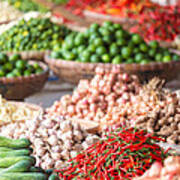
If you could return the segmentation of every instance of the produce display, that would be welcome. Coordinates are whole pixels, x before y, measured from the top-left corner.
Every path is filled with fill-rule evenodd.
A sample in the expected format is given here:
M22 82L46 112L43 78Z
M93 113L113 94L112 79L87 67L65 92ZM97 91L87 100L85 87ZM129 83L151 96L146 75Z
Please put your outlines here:
M180 6L167 6L163 7L160 7L151 9L147 9L142 12L139 16L137 20L138 21L137 25L131 28L131 31L135 33L138 33L143 36L146 41L153 41L151 40L163 41L172 42L176 37L176 36L180 34L180 28L179 30L180 23L179 18L180 20Z
M112 73L99 72L91 81L85 80L81 81L76 89L73 93L72 96L68 95L62 97L60 101L55 102L53 106L46 111L51 115L55 114L69 118L71 117L85 119L94 121L99 122L102 127L108 126L114 124L124 123L130 126L136 126L140 128L144 128L151 132L155 132L164 137L168 143L173 143L180 144L179 134L180 132L179 126L180 118L180 105L175 93L163 90L163 81L158 79L154 79L144 86L138 82L137 77L133 76L129 76L126 74L119 74L118 72Z
M30 18L30 19L26 21L25 19L20 20L18 23L0 35L0 51L22 51L37 50L41 51L54 49L52 48L55 46L60 46L64 37L71 31L62 25L61 26L53 23L49 18Z
M60 179L87 179L85 180L94 179L115 179L119 180L124 179L131 179L138 176L143 174L151 165L155 161L162 163L167 154L154 142L159 142L159 138L153 135L147 133L143 130L140 131L136 129L132 128L128 129L121 128L114 131L115 132L108 133L104 139L94 144L76 156L76 157L69 161L69 164L66 168L58 170Z
M18 54L14 54L8 57L6 54L2 53L0 53L0 77L5 77L10 78L24 76L29 76L33 74L38 74L43 72L43 70L41 66L37 63L32 63L34 64L29 63L28 61L22 60L21 56Z
M32 119L36 119L40 114L41 113L40 110L37 110L29 108L26 106L19 105L15 103L10 102L4 99L0 96L0 125L6 124L19 121L25 121L27 119L31 120Z
M17 121L0 127L0 134L7 137L16 139L23 138L28 138L32 142L33 154L36 158L36 165L44 169L59 168L65 165L66 161L72 158L78 154L81 150L85 149L90 145L98 141L99 137L96 135L91 134L85 131L77 124L72 124L72 122L68 120L65 120L59 117L43 115L44 116L39 116L39 118L27 120L23 122Z
M35 167L34 168L35 163L35 159L31 154L32 151L30 147L31 143L28 139L17 139L19 140L9 139L5 137L1 136L0 137L0 179L3 180L13 180L11 179L18 180L22 179L29 180L47 180L48 178L47 176L42 169Z
M82 33L74 32L66 36L65 40L62 45L62 46L58 51L58 49L51 53L51 57L57 59L73 60L86 63L86 62L97 63L99 62L104 63L111 63L116 64L125 63L129 64L131 63L146 64L152 62L169 62L173 60L179 60L180 58L179 56L171 52L167 49L160 47L157 41L152 41L148 44L144 41L140 35L136 34L131 34L127 31L122 28L121 25L109 22L104 22L102 26L100 26L97 24L92 24L90 28L86 32Z
M162 164L157 162L152 165L152 167L141 177L133 179L135 180L165 180L163 179L172 180L179 179L180 177L180 157L176 157L170 156L172 157L168 157L164 162L164 163L163 167Z
M0 23L3 22L7 22L13 20L14 20L22 16L22 13L17 10L9 5L7 2L1 1L0 2L0 13L1 11L0 16Z

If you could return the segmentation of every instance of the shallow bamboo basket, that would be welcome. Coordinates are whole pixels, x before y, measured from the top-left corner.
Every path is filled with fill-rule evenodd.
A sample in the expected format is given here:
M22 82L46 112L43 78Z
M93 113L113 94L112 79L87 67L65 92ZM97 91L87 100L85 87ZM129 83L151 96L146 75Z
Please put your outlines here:
M1 93L3 97L9 100L19 100L17 101L23 100L27 97L41 90L44 86L46 81L47 81L49 73L49 69L48 66L41 62L38 62L41 67L42 67L44 71L42 73L38 74L33 74L27 77L24 76L12 78L8 78L4 77L0 78L0 95ZM34 61L30 61L30 63L34 64Z
M115 69L120 73L124 73L133 74L137 75L140 79L142 81L147 81L152 78L156 76L166 80L169 81L176 79L177 76L180 71L180 61L173 61L166 63L154 62L147 64L143 65L139 64L120 64L116 65L108 63L107 64L101 63L83 63L74 61L70 61L50 58L48 54L45 57L45 61L49 66L52 71L63 80L71 83L76 84L78 83L80 79L90 79L94 76L95 72L95 69L98 67L108 71L114 69Z

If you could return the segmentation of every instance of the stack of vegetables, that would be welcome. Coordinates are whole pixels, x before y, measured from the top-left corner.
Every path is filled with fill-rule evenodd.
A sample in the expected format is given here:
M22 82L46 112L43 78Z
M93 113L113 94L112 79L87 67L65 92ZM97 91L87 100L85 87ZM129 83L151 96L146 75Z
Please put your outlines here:
M32 64L27 61L23 60L19 54L14 54L8 57L6 54L2 53L0 53L0 77L5 77L9 78L16 77L25 76L29 76L33 74L39 74L43 72L43 70L37 62Z
M157 136L150 134L143 130L138 130L134 128L127 129L125 128L119 128L107 134L104 139L94 144L88 148L84 151L78 154L76 157L69 161L69 165L63 169L58 170L59 175L60 179L84 179L88 180L93 179L114 179L118 180L125 179L131 179L138 176L142 175L147 169L149 169L152 163L156 161L162 163L167 155L168 154L155 143L162 141Z
M19 51L38 50L40 51L45 50L51 50L56 44L56 46L60 46L65 36L69 34L70 30L64 26L55 24L48 18L32 18L28 20L23 19L19 21L17 25L15 25L0 35L0 51Z
M114 63L112 64L128 63L126 64L133 63L146 64L152 62L168 62L174 60L180 60L179 56L171 52L167 49L163 48L159 46L158 42L152 40L148 45L139 34L132 34L122 28L120 24L113 23L107 21L101 26L97 24L92 24L90 28L84 33L73 32L66 37L64 42L60 48L54 48L54 52L52 52L51 57L58 59L75 60L80 62L84 62L99 63L97 62L106 63Z
M30 147L31 144L29 140L25 139L21 139L15 140L6 138L1 136L0 139L0 180L18 180L22 179L27 180L47 180L47 177L44 172L40 168L34 167L35 163L35 158L31 156L30 155L32 151Z

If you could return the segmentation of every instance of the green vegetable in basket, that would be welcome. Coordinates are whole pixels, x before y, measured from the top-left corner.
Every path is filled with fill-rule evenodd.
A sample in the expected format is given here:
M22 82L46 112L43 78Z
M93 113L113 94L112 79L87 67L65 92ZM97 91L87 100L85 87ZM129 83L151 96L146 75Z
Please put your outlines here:
M173 60L178 61L180 58L177 54L171 53L168 49L160 47L158 42L154 41L146 43L140 35L130 33L122 28L120 24L109 22L104 22L102 26L96 24L92 24L83 34L82 32L78 33L71 33L67 35L61 47L57 48L54 52L51 53L51 57L56 59L75 60L79 62L83 62L85 63L89 62L94 63L106 63L119 64L124 63L129 64L133 63L142 64L146 64L152 62L163 62L167 63Z
M21 56L18 54L14 54L10 56L5 55L7 54L1 53L0 54L0 77L5 77L10 78L24 76L30 76L32 74L38 74L43 72L43 70L41 66L37 63L30 64L28 61L22 60Z
M66 35L67 35L71 32L69 29L62 25L58 25L53 23L50 19L46 18L31 18L31 19L27 21L23 19L19 21L17 25L15 25L0 35L0 51L17 51L15 52L22 51L37 51L52 50L55 46L57 47L61 46L62 42ZM17 60L19 58L16 54L12 57L11 61ZM2 59L3 62L5 58L0 56L0 57L0 64Z

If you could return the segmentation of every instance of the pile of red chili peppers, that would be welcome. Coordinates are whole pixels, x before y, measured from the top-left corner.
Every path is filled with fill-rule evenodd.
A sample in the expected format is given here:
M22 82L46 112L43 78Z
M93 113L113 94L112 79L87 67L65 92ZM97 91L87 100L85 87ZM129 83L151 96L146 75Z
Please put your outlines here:
M156 161L162 163L167 156L167 152L164 152L156 143L163 140L156 136L148 133L144 130L138 130L134 128L129 128L127 129L123 128L119 128L112 132L107 134L104 139L91 146L87 149L69 161L69 164L66 168L58 170L57 171L59 175L60 179L69 180L81 179L88 180L99 180L103 179L110 180L129 180L133 178L141 175L148 169L149 169L153 162Z
M154 9L144 9L139 15L137 21L138 19L138 25L137 25L131 29L131 32L138 33L140 33L144 38L147 41L155 40L160 41L165 41L169 42L173 41L177 34L180 34L180 6L166 6L164 7L154 7Z

